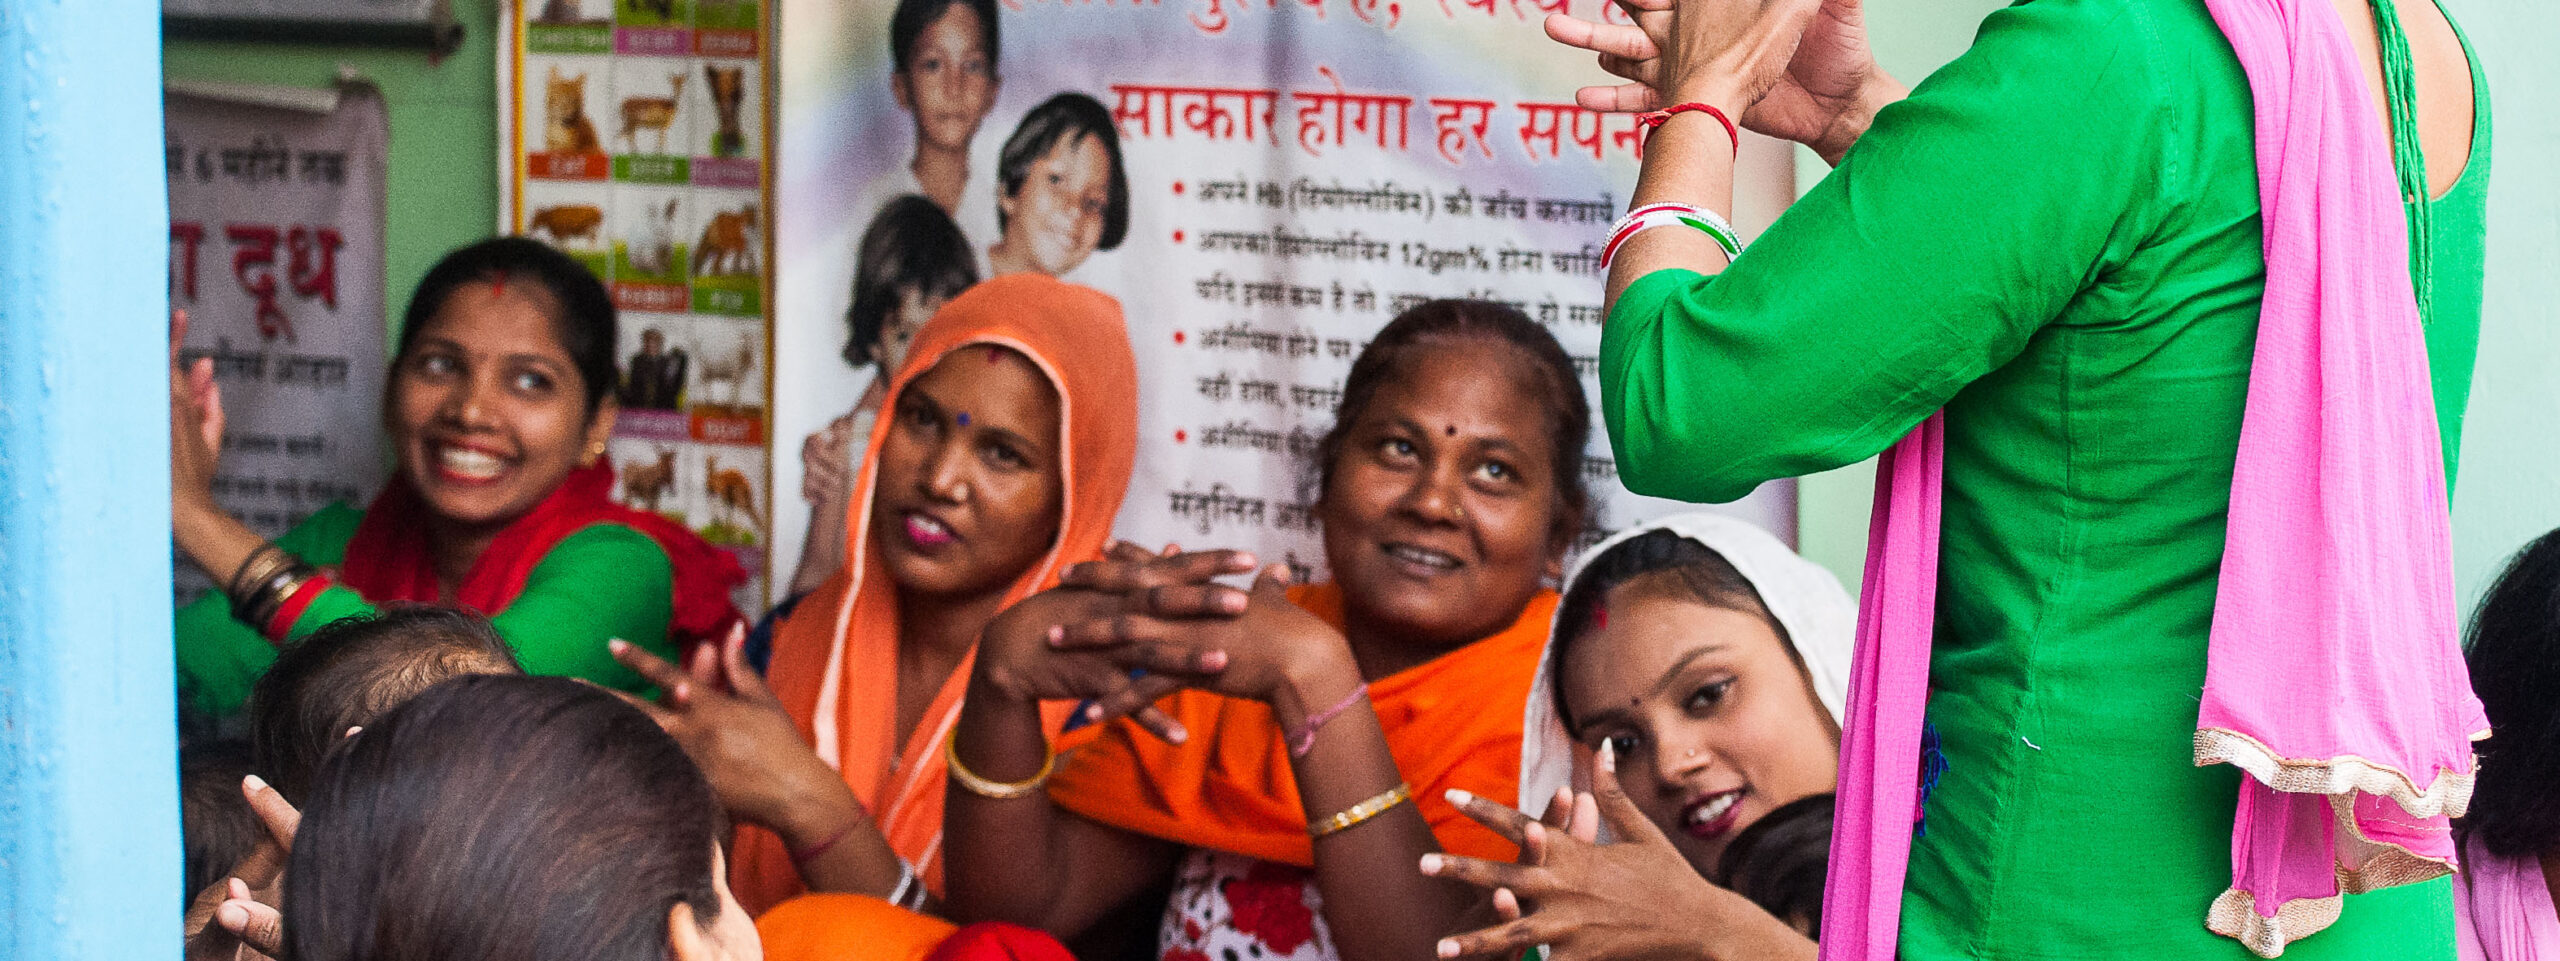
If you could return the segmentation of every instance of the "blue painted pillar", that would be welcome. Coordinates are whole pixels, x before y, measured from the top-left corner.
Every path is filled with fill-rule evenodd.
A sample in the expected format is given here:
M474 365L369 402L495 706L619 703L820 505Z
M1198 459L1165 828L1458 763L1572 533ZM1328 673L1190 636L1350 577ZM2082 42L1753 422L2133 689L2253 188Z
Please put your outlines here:
M166 212L158 0L0 0L0 958L176 960L182 899L175 766L166 396Z

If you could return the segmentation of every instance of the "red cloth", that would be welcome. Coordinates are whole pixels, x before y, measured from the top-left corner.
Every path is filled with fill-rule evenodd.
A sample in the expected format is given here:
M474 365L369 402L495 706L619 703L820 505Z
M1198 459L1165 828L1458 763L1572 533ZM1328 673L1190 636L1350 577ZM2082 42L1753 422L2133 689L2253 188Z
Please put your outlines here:
M925 961L1075 961L1073 955L1055 938L1039 930L1001 922L980 922L960 928L935 948Z
M642 532L665 549L674 571L670 637L681 646L717 640L742 618L729 595L747 576L735 559L680 525L659 516L625 507L610 500L615 476L609 462L601 461L572 471L554 491L523 516L508 524L484 551L456 591L452 603L491 616L503 611L522 591L531 573L560 541L594 524L619 524ZM403 475L396 473L366 511L347 547L341 581L370 601L442 602L427 532L431 510Z

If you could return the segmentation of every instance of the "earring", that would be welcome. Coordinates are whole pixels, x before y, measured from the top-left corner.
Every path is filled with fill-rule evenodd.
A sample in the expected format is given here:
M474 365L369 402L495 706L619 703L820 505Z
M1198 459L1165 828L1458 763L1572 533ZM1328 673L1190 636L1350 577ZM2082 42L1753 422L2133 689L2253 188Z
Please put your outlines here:
M606 445L602 442L595 442L588 447L581 462L581 466L591 466L602 457L606 450Z

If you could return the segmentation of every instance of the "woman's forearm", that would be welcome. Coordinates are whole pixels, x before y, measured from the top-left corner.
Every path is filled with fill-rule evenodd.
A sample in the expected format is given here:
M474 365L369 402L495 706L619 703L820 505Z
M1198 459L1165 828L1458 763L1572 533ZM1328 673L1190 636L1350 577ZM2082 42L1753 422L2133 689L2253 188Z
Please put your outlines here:
M831 768L824 785L814 783L799 793L772 825L791 852L805 886L812 892L854 893L884 898L895 896L902 874L899 859L876 823Z
M229 590L228 580L253 553L268 542L219 508L208 503L182 504L173 511L173 535L180 550L203 570L218 590ZM263 634L265 625L247 625Z
M1416 800L1405 801L1353 826L1314 840L1315 881L1338 954L1346 961L1402 961L1432 957L1436 939L1464 928L1469 907L1481 899L1464 885L1423 876L1414 869L1422 855L1440 850ZM1291 761L1308 823L1318 824L1404 783L1373 708L1363 699L1318 727L1309 752ZM1341 703L1362 681L1347 657L1340 667L1294 682L1275 699L1274 716L1285 731L1302 731L1308 715Z

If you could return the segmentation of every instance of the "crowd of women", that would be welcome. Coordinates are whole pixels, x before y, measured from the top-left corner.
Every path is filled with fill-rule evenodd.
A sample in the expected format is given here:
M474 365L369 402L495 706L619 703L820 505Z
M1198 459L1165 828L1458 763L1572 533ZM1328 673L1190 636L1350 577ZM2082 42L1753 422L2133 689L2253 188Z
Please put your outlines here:
M1866 55L1855 0L1620 0L1630 24L1551 17L1546 29L1629 82L1581 93L1595 109L1662 109L1610 277L1601 410L1631 487L1702 501L1874 455L1908 435L1935 445L1889 469L1882 519L1897 517L1904 467L1930 463L1925 732L1915 753L1875 758L1875 624L1894 618L1871 565L1867 609L1768 532L1707 512L1641 522L1573 556L1592 503L1578 465L1595 423L1573 363L1543 326L1493 302L1434 300L1397 315L1357 355L1313 466L1329 582L1300 583L1245 551L1111 541L1136 452L1139 384L1120 303L1036 272L880 296L941 305L891 353L838 531L841 560L749 643L735 566L676 526L609 501L615 316L601 285L550 247L504 238L456 250L426 276L402 321L382 419L399 467L369 508L330 508L270 543L223 515L209 495L223 411L208 369L172 366L173 509L178 546L225 588L181 613L177 643L186 709L204 721L186 759L191 952L206 959L1127 957L1206 961L1501 957L1873 958L1874 922L1905 957L2560 957L2560 924L2544 866L2560 847L2560 533L2527 547L2481 605L2467 643L2488 735L2467 801L2409 815L2458 815L2455 858L2311 899L2224 911L2255 774L2197 762L2198 693L2223 651L2216 581L2260 395L2251 352L2288 261L2263 223L2246 36L2218 1L2031 0L1994 16L1966 56L1907 93ZM2362 81L2337 88L2410 185L2412 274L2448 485L2476 327L2487 104L2460 38L2434 8L2338 0L2333 54ZM1736 124L1809 144L1838 168L1742 256L1726 227ZM1908 821L1872 818L1878 783L1917 788ZM2468 700L2414 681L2375 698ZM1890 861L1884 906L1853 884Z

